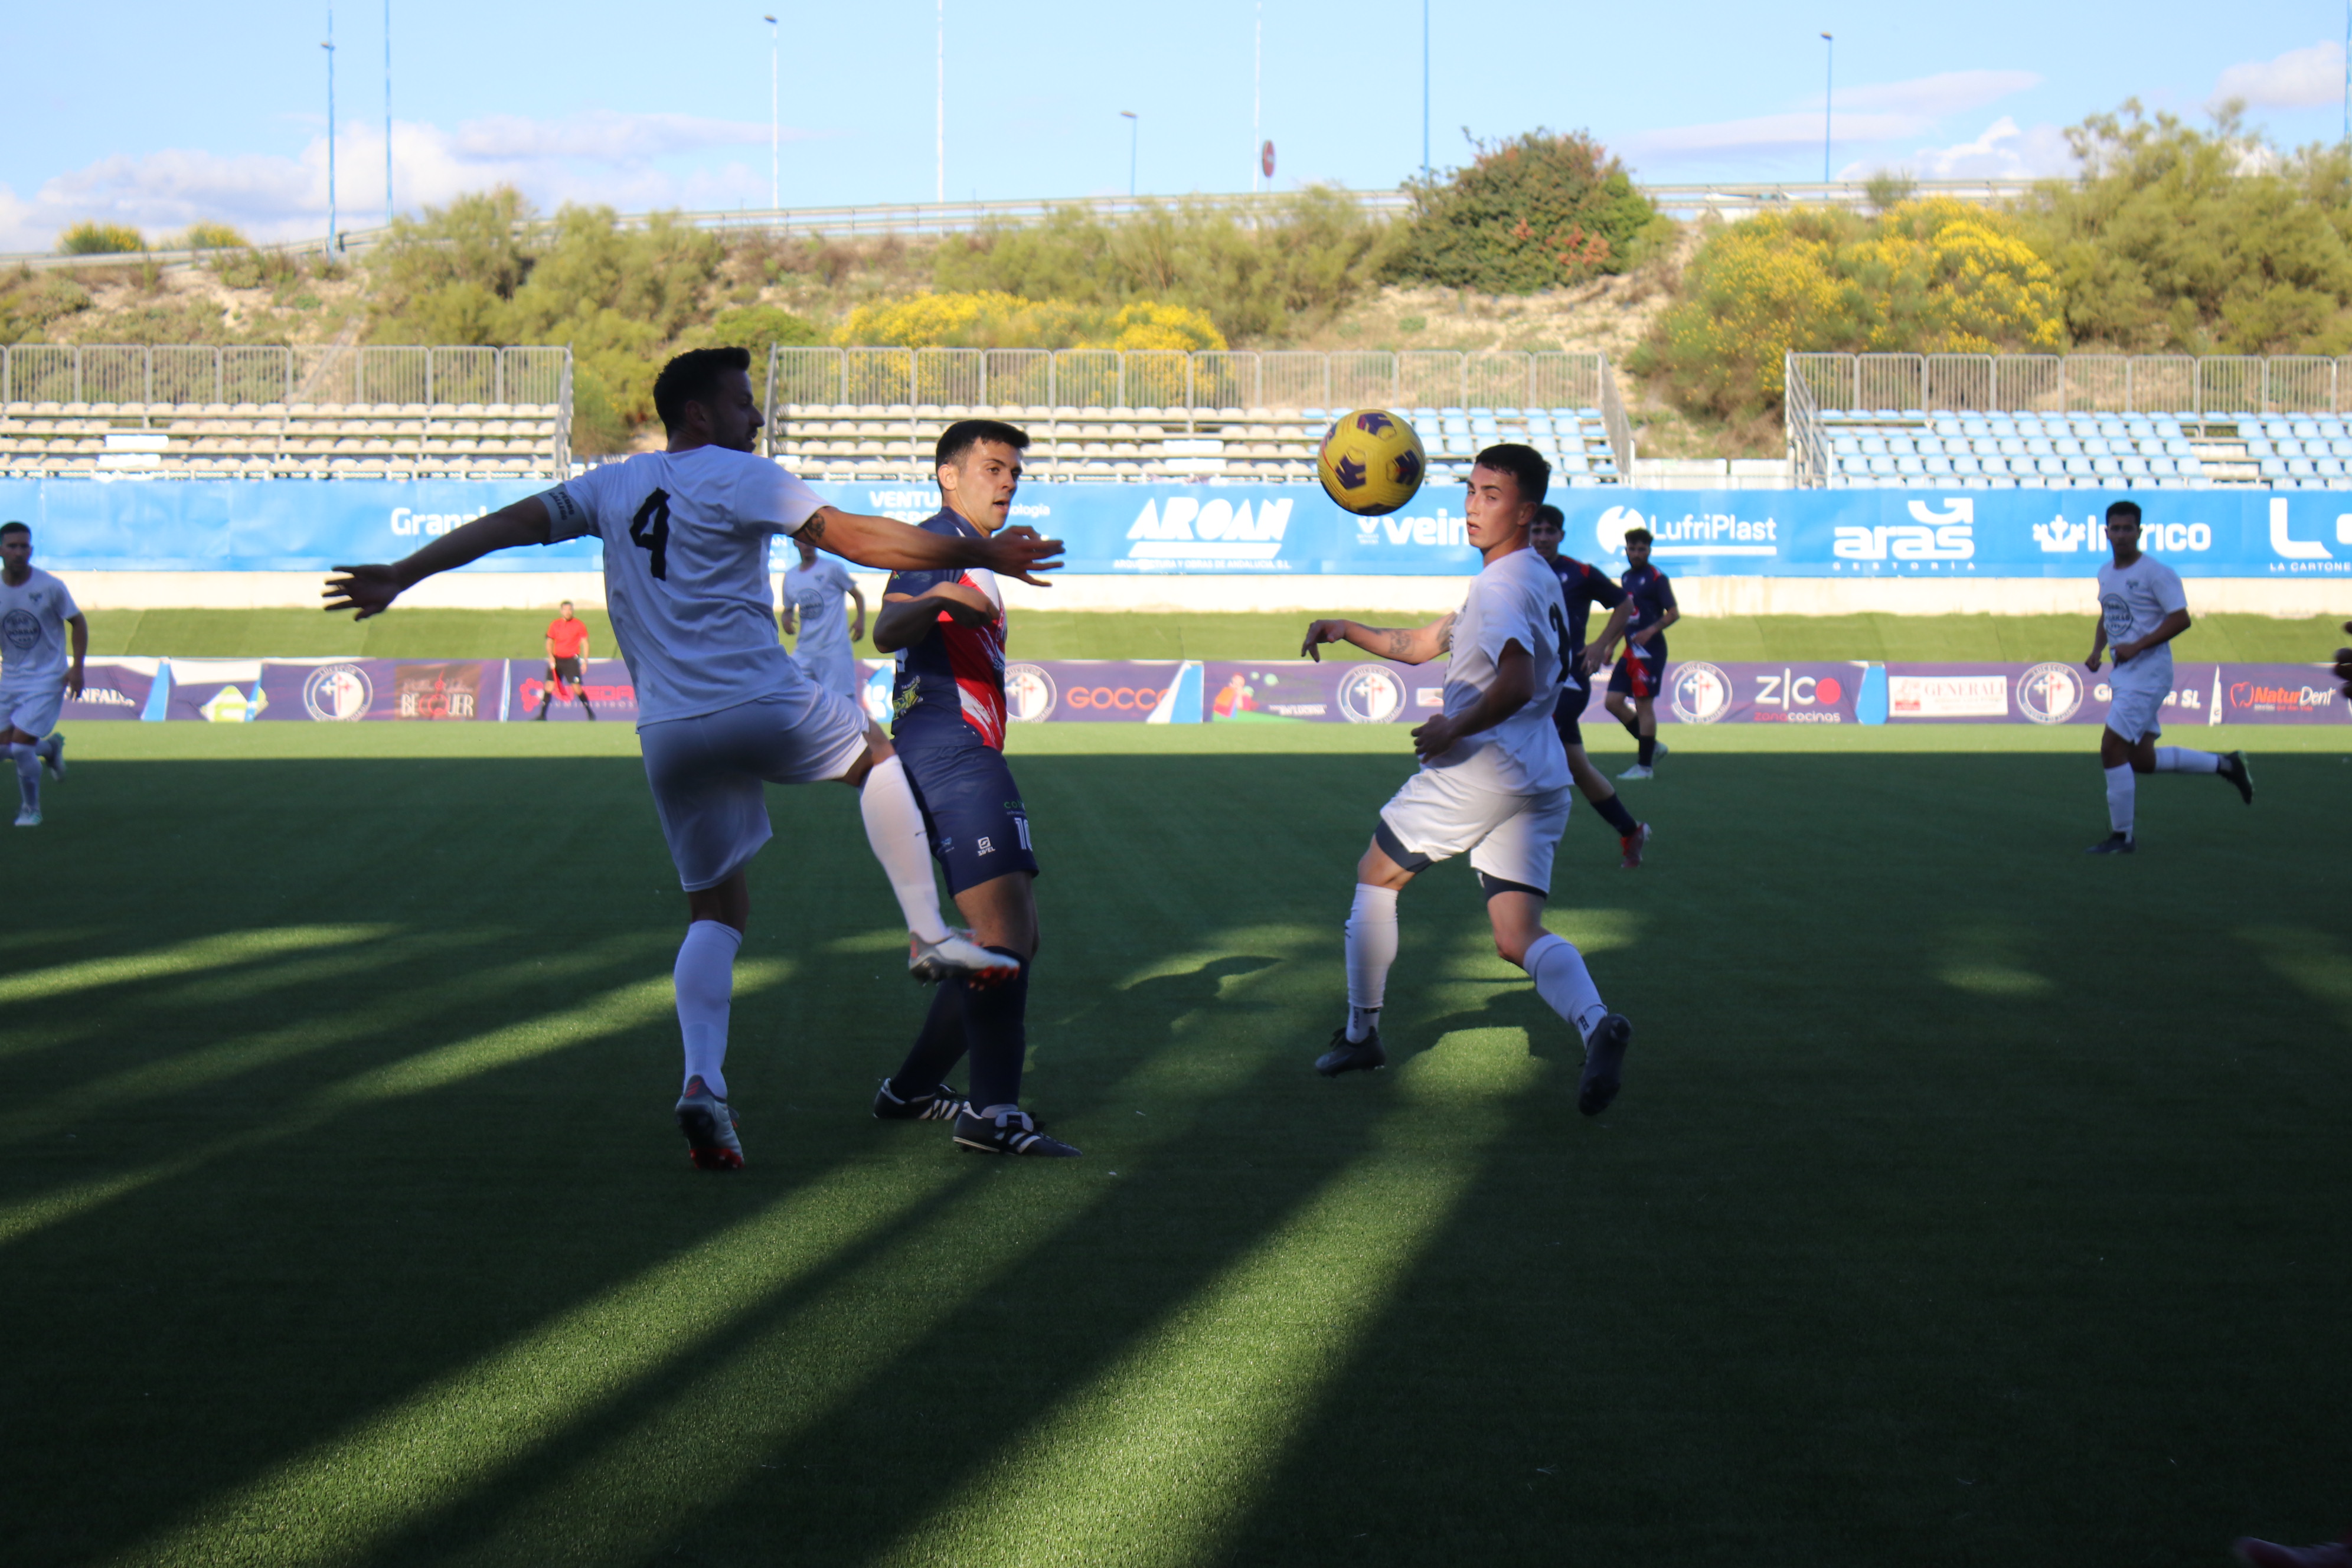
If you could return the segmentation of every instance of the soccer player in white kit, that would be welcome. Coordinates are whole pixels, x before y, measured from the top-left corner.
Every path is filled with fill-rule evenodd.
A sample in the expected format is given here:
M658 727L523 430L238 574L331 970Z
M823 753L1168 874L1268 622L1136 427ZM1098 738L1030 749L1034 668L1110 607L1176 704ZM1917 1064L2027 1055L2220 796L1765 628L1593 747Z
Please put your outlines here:
M1633 1026L1604 1005L1579 950L1541 924L1554 853L1570 808L1572 776L1552 718L1570 655L1564 602L1553 571L1529 545L1529 531L1549 484L1549 467L1531 447L1503 443L1478 454L1465 509L1467 537L1486 559L1459 611L1417 629L1379 629L1343 620L1318 620L1308 628L1301 652L1319 659L1319 646L1340 641L1414 666L1449 656L1442 713L1412 732L1421 768L1383 807L1374 838L1359 863L1353 907L1345 929L1349 1017L1315 1065L1327 1077L1385 1065L1378 1025L1387 974L1396 956L1398 892L1428 865L1467 852L1482 884L1497 952L1529 973L1543 1002L1577 1030L1586 1051L1578 1104L1585 1115L1598 1114L1616 1098Z
M690 921L673 972L686 1060L677 1118L698 1169L740 1170L743 1157L723 1069L734 961L749 920L748 863L771 836L762 784L839 780L859 789L867 841L888 878L911 932L910 972L926 982L961 973L976 984L1017 973L1018 963L953 933L941 919L920 810L888 741L853 701L816 687L781 646L766 568L771 537L784 533L881 569L979 567L1035 584L1062 547L1023 527L984 538L950 539L883 518L841 512L753 449L762 422L742 348L695 350L671 360L655 382L654 400L670 437L666 450L604 466L456 529L397 563L336 568L325 607L378 615L409 586L497 550L596 534L603 541L608 613L638 696L640 744L658 816L688 900Z
M28 525L14 521L0 525L0 741L5 741L20 785L20 808L15 826L40 826L42 769L58 778L64 776L63 737L54 731L65 697L82 695L89 626L63 582L31 566L32 541Z
M782 630L796 637L793 657L821 688L857 701L860 683L852 645L864 636L866 607L861 593L839 561L820 557L813 541L794 539L801 564L784 573L781 586ZM845 595L856 605L855 625L850 625L842 607Z
M2094 855L2135 853L2136 774L2153 773L2217 773L2251 805L2253 795L2249 766L2242 752L2221 754L2172 746L2158 747L2161 705L2173 690L2174 662L2169 642L2191 625L2181 580L2173 570L2139 551L2142 510L2131 500L2113 502L2105 515L2113 560L2098 571L2099 614L2087 668L2095 676L2105 654L2112 654L2111 699L2100 744L2111 823L2111 835L2089 849Z

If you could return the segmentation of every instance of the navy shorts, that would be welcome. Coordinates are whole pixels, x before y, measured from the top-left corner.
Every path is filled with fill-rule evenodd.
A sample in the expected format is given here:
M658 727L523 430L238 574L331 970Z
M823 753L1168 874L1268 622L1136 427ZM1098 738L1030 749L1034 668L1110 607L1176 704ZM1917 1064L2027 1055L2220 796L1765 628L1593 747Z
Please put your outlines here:
M946 871L951 894L1013 872L1038 873L1025 807L1003 753L984 746L947 748L903 748L898 751L929 835L931 852Z
M1591 676L1581 668L1582 649L1570 655L1570 665L1560 688L1554 715L1556 727L1564 745L1581 746L1580 716L1589 702L1591 689Z
M1612 673L1607 690L1612 694L1628 695L1637 698L1654 698L1660 691L1667 656L1664 637L1654 637L1647 645L1626 644Z

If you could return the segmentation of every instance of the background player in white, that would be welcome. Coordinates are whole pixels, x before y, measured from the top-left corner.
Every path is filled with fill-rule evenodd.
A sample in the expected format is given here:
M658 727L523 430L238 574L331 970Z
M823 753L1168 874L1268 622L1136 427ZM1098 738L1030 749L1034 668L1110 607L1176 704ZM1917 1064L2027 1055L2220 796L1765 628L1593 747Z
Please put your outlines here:
M1359 864L1353 907L1345 930L1349 1017L1315 1065L1326 1077L1386 1064L1378 1027L1387 973L1397 953L1397 894L1420 870L1466 851L1482 884L1497 952L1529 973L1542 1000L1578 1031L1587 1052L1578 1103L1587 1116L1605 1109L1617 1094L1633 1026L1604 1005L1578 949L1541 925L1554 852L1570 808L1571 777L1553 719L1570 643L1563 602L1555 574L1529 545L1528 531L1549 485L1549 467L1531 447L1504 443L1478 454L1465 508L1467 538L1486 560L1459 611L1417 629L1380 629L1344 620L1318 620L1308 629L1301 651L1318 659L1320 645L1343 641L1390 659L1418 665L1449 655L1442 713L1412 732L1422 766L1382 809L1376 835Z
M813 541L794 539L801 564L784 573L781 586L782 630L797 638L793 656L821 688L857 701L860 683L852 645L864 637L867 606L845 568L836 560L820 557ZM845 595L856 605L855 624L849 624L842 607Z
M890 743L853 702L815 687L782 647L774 622L766 562L774 533L808 539L859 563L883 568L982 567L1034 584L1061 547L1022 527L984 538L950 539L883 518L840 512L752 449L762 423L742 349L705 349L675 357L656 379L655 402L670 437L666 449L605 466L462 526L397 563L337 568L325 607L377 615L414 584L497 550L598 533L604 543L608 613L637 692L640 742L659 820L688 898L689 923L674 971L686 1065L677 1114L695 1163L703 1169L740 1169L742 1152L722 1070L735 956L749 920L748 862L772 835L761 784L839 780L859 789L867 840L891 882L912 935L910 968L919 978L1006 975L1016 966L953 933L941 919L920 812Z
M58 779L64 775L63 737L53 731L65 697L82 695L89 626L64 584L51 574L31 567L32 542L29 526L14 521L0 525L0 741L5 742L20 785L20 808L14 826L35 826L41 823L40 783L43 767Z
M2126 500L2110 505L2105 518L2113 559L2098 572L2099 613L2087 668L2095 675L2106 652L2115 664L2108 681L2113 694L2100 742L2112 834L2088 851L2098 855L2135 852L2136 773L2219 773L2250 805L2254 794L2243 752L2221 754L2157 744L2161 706L2173 689L2174 667L2170 641L2191 625L2181 580L2169 567L2139 551L2142 509Z

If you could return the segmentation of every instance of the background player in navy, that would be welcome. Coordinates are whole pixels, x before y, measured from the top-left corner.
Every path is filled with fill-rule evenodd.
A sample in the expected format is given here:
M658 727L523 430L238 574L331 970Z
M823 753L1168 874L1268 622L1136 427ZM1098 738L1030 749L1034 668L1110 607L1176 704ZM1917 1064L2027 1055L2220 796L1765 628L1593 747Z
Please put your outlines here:
M1039 930L1033 887L1037 871L1025 807L1003 752L1007 715L1003 682L1006 628L1001 591L988 571L950 570L894 572L873 630L877 650L897 655L892 738L922 811L934 857L946 870L951 896L980 945L1021 965L1009 979L950 978L940 985L920 1034L902 1066L877 1091L873 1113L886 1120L955 1120L955 1142L970 1149L1035 1156L1076 1156L1080 1151L1040 1132L1017 1105L1025 1049L1025 1002ZM949 538L985 538L1005 525L1029 437L1015 426L991 420L963 420L944 431L934 450L942 509L920 527ZM945 1075L968 1051L972 1084L968 1104L944 1083Z
M1628 531L1624 541L1629 566L1620 581L1630 604L1622 624L1627 635L1624 651L1611 677L1606 701L1610 711L1637 741L1637 762L1618 777L1643 780L1653 776L1654 761L1667 751L1655 741L1654 699L1662 685L1668 651L1664 631L1680 617L1667 574L1649 563L1653 536L1643 528ZM1600 644L1603 661L1612 653L1614 621Z
M1554 721L1578 788L1620 838L1622 869L1639 868L1650 833L1649 826L1636 822L1620 801L1612 784L1592 765L1582 746L1580 716L1590 701L1591 676L1585 658L1590 612L1595 605L1612 611L1627 602L1625 593L1601 570L1559 552L1565 527L1560 509L1548 504L1538 508L1529 532L1529 544L1547 563L1560 584L1567 617L1567 664ZM1612 618L1609 632L1612 637L1622 623Z

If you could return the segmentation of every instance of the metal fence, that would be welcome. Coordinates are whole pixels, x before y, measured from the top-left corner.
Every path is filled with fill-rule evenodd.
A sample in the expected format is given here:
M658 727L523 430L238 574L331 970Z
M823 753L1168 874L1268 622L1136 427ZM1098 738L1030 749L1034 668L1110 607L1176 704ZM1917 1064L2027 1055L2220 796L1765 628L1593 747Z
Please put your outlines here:
M1611 395L1605 355L1597 353L1413 351L1385 352L1031 350L780 347L772 350L769 387L772 405L1112 407L1215 411L1227 408L1469 407L1604 407Z
M0 351L0 402L100 405L376 404L552 404L569 411L572 353L565 347L110 345L16 344Z
M1943 411L2154 412L2214 415L2352 411L2352 358L2091 354L1902 354L1791 353L1787 362L1791 400L1801 384L1815 408Z

